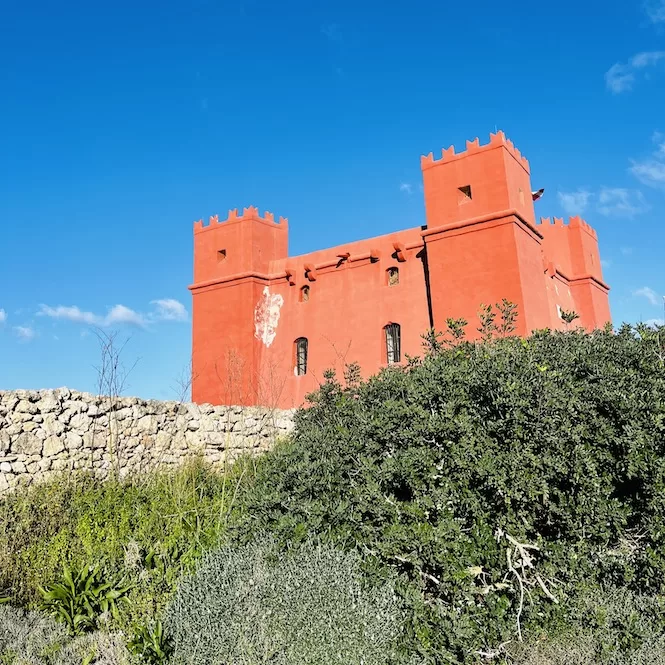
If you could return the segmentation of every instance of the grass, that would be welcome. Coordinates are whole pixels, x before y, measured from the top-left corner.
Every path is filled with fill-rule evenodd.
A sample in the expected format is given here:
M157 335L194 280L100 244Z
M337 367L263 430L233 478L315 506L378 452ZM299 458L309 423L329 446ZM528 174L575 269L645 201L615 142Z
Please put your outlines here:
M8 496L0 502L0 596L8 594L13 604L35 608L41 598L40 589L60 578L65 564L75 569L92 564L100 564L110 577L122 575L131 588L121 624L117 628L131 632L161 611L174 589L180 574L188 569L206 551L217 545L224 535L239 486L245 476L254 472L254 461L245 458L221 471L212 469L200 460L195 460L175 470L153 473L138 479L100 481L88 475L62 476Z

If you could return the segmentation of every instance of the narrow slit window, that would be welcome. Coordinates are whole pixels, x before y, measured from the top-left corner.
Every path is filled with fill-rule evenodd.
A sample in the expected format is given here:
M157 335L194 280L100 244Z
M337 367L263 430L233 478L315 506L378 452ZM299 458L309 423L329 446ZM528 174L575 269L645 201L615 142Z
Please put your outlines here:
M217 262L221 262L225 260L227 256L227 252L226 249L221 249L223 250L218 250L217 255Z
M308 342L307 338L300 338L295 341L296 361L295 372L297 376L302 376L307 373L308 351Z
M397 267L392 267L387 269L387 282L388 286L394 286L399 284L399 271Z
M472 191L470 185L466 185L458 188L459 196L459 203L461 204L466 203L472 199Z
M301 288L300 293L300 300L301 302L305 302L309 300L310 292L310 287L306 285Z
M384 327L385 332L387 364L392 364L399 363L401 355L401 332L400 325L396 323L392 323Z

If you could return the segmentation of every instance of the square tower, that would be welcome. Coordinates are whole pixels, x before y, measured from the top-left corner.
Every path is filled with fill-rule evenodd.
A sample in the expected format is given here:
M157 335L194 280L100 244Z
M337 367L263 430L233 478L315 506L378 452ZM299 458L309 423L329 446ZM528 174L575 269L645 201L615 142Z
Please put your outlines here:
M542 296L544 292L544 264L541 246L542 237L536 227L530 177L529 163L501 131L491 135L489 144L481 145L478 139L468 142L466 151L456 154L453 147L443 150L441 160L434 160L432 154L421 158L427 225L425 235L432 290L432 310L435 328L443 329L447 318L464 318L471 323L468 330L473 335L480 305L495 304L505 298L518 305L517 333L526 335L534 329L548 327L551 321L548 304Z

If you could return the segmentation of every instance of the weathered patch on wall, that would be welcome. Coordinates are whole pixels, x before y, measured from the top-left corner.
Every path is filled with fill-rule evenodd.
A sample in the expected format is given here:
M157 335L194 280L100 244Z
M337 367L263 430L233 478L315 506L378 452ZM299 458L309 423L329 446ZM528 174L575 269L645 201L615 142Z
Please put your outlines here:
M255 329L255 337L263 342L267 348L271 345L276 335L279 321L281 308L284 303L283 297L279 294L271 294L268 286L266 286L263 291L262 297L256 305L254 317Z

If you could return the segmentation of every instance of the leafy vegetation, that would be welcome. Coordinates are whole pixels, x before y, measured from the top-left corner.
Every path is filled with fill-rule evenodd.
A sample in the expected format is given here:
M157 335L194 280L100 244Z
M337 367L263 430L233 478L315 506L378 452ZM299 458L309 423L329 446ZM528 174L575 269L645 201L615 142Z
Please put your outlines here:
M618 331L537 333L526 339L496 336L480 345L430 335L429 352L404 368L390 368L363 384L342 385L330 374L308 410L299 412L294 439L261 461L253 485L242 494L240 519L232 531L235 542L243 542L258 531L269 531L285 546L315 534L336 546L365 552L365 571L378 580L386 569L400 572L402 597L409 607L407 651L416 650L426 662L473 662L499 645L530 635L556 633L569 628L568 608L584 593L608 584L653 595L663 592L665 517L665 373L658 331L625 327ZM485 310L485 327L498 326Z
M66 477L2 498L0 508L0 596L26 608L44 608L60 621L0 604L0 664L53 663L68 653L77 662L195 662L192 639L215 656L211 662L246 663L336 662L326 649L347 654L350 663L362 650L366 663L511 663L522 665L566 665L570 663L636 664L665 662L665 330L630 326L587 334L572 328L576 313L566 313L566 332L538 331L526 339L515 338L516 310L506 301L480 309L480 344L464 341L468 321L451 319L446 330L425 335L423 356L363 382L357 365L349 365L341 382L330 371L306 410L299 411L294 436L257 461L244 460L219 473L200 463L139 479L99 481L85 476ZM40 637L19 646L33 649L19 657L15 635L27 625Z
M138 640L161 613L172 594L183 571L188 570L203 553L216 545L225 533L234 498L243 476L251 470L251 462L244 461L227 470L215 472L199 460L174 471L166 471L131 480L110 479L102 482L86 475L64 476L5 497L0 503L0 588L6 588L13 604L45 609L62 620L75 632L92 631L100 626L99 617L103 616L110 628L119 630Z

